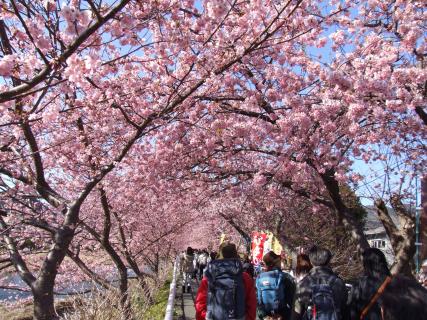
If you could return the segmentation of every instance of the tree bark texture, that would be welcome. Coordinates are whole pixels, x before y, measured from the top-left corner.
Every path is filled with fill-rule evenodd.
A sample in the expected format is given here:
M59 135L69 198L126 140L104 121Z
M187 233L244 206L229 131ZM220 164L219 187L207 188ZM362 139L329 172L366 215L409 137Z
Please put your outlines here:
M340 188L337 180L335 179L333 170L328 171L324 174L320 175L322 179L336 210L338 217L338 221L350 232L351 236L355 239L358 244L358 248L359 252L360 252L370 247L365 235L363 231L362 224L352 215L351 210L347 207L342 198L340 194Z
M416 250L415 243L415 216L404 207L399 197L394 195L391 200L391 203L400 221L400 226L397 226L395 222L391 219L389 212L383 200L377 200L375 204L377 209L378 216L383 225L391 243L395 257L395 260L391 268L391 273L396 274L401 273L409 276L413 276L412 272L413 266L413 258Z
M55 311L54 304L53 288L50 284L45 281L36 282L32 290L34 302L33 303L34 320L54 320L59 319Z

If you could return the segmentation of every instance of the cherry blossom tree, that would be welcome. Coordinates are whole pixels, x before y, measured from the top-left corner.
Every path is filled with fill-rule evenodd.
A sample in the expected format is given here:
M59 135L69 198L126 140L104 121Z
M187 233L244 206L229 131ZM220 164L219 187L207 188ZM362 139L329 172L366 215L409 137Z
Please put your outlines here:
M151 278L158 273L161 266L161 260L170 259L170 250L176 239L187 225L192 222L196 215L194 203L195 197L188 197L184 194L177 195L171 187L167 189L173 191L166 194L158 194L152 190L143 188L133 191L129 185L135 184L137 179L130 177L126 180L122 175L118 181L123 181L117 185L111 180L111 176L102 183L108 183L108 188L104 186L101 193L93 199L88 199L86 206L82 208L80 225L83 232L76 235L72 245L67 254L89 277L102 285L106 284L111 276L111 268L109 273L99 274L90 270L96 270L97 260L93 261L89 264L84 262L82 257L90 257L95 254L108 255L112 263L118 278L123 318L128 319L132 317L131 306L128 291L128 269L132 270L137 277L144 290L147 277ZM121 193L119 188L124 188L127 193ZM99 209L102 213L92 212ZM93 201L100 202L97 206ZM103 216L102 223L98 220ZM168 213L175 212L173 216Z
M214 94L198 95L196 107L187 115L183 115L183 124L174 131L180 139L175 149L182 155L175 165L181 165L187 177L214 184L221 190L227 188L244 193L248 189L237 186L251 180L261 193L266 185L278 185L312 201L314 211L319 211L319 206L325 206L336 211L340 223L347 228L362 249L369 246L360 223L343 199L341 186L347 183L363 183L363 178L352 165L357 158L368 162L382 159L381 146L387 145L396 157L409 166L411 172L420 174L425 164L425 108L426 96L425 92L426 74L425 68L426 44L423 36L425 28L425 9L421 1L332 1L323 7L305 1L293 18L306 17L300 29L287 32L288 37L276 38L262 49L262 55L243 59L236 67L236 73L225 75ZM401 271L405 263L399 263L394 272ZM165 156L170 158L173 151Z
M202 8L193 1L118 1L111 4L93 0L69 2L12 0L2 4L0 30L2 56L0 62L1 90L0 97L1 109L0 172L8 191L2 194L5 215L0 220L3 240L16 271L31 289L34 299L34 318L39 319L55 319L54 300L54 284L62 263L81 224L82 209L91 194L96 193L103 199L108 190L103 180L113 171L120 175L129 168L135 175L147 171L140 166L147 155L154 152L159 155L154 164L160 172L169 163L163 156L176 148L175 141L180 136L181 116L197 108L198 97L218 96L225 90L223 77L240 73L238 65L247 59L257 61L262 57L264 48L282 40L288 43L298 36L308 8L316 8L316 4L306 5L301 1L275 2L256 1L252 2L205 1ZM20 241L38 233L39 247L47 251L38 262L30 265L20 250ZM45 208L42 212L28 207L28 201L20 201L20 210L14 210L19 197L26 199L33 198ZM156 177L148 174L144 183L156 183ZM107 238L101 239L106 250L109 246ZM126 197L127 190L120 195Z
M112 2L71 0L66 2L11 0L2 4L0 15L0 113L1 235L8 254L1 258L2 265L12 266L32 290L35 319L55 319L53 292L58 274L66 278L74 263L82 269L90 263L76 253L91 247L105 254L119 272L122 292L127 292L125 269L130 265L138 275L138 265L145 259L155 261L148 248L159 238L171 242L187 219L197 218L206 199L228 195L237 199L267 193L265 200L272 205L288 207L294 196L311 202L313 215L329 207L362 248L368 245L359 222L344 199L342 186L363 179L352 165L355 160L374 161L383 157L378 146L386 145L416 174L425 166L426 111L425 30L426 12L422 1L227 1L150 1L124 0ZM241 229L241 235L252 223L267 224L269 217L280 217L276 212L239 210L239 202L230 201L218 214ZM246 216L248 225L235 224ZM128 300L125 295L122 303L125 308Z

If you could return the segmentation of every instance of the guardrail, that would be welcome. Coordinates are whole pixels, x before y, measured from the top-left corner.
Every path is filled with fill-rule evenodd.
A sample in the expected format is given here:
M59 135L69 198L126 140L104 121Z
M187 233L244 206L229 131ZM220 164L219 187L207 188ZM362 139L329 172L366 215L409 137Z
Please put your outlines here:
M179 266L179 256L177 256L175 260L173 272L173 276L172 281L170 285L170 291L168 299L168 301L166 309L165 316L164 320L173 320L173 318L174 302L176 293L177 281Z

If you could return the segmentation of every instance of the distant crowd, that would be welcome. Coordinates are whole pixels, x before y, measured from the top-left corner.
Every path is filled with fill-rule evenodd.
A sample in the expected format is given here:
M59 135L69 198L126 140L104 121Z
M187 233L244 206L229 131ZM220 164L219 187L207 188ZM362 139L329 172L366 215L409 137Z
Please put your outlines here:
M260 265L253 265L250 258L246 255L239 256L236 246L227 241L220 246L218 253L206 250L195 250L190 247L181 255L182 289L183 293L192 291L192 279L199 279L199 285L195 300L196 320L371 320L427 320L427 289L413 278L400 275L392 276L383 253L379 249L373 248L365 250L362 256L364 272L357 281L350 285L345 283L332 269L330 265L333 255L329 249L314 246L305 254L298 254L295 269L290 269L289 265L283 264L281 257L272 251L264 255ZM427 263L423 263L420 281L426 285Z

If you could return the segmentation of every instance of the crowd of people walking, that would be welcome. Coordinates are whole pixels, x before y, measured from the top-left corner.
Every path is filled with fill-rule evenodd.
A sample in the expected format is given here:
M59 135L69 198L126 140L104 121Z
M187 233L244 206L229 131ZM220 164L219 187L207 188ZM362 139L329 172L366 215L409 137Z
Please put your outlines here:
M218 253L205 250L194 250L190 247L181 255L182 285L183 292L191 292L191 278L196 278L200 281L195 301L196 320L362 320L427 320L427 289L413 278L402 275L392 276L383 253L379 249L371 248L364 251L362 258L364 273L351 285L347 284L331 268L332 253L328 249L314 246L305 254L298 254L296 262L296 268L292 270L282 270L281 256L271 251L263 255L262 270L257 270L247 255L239 256L236 246L232 243L226 242L220 246Z

